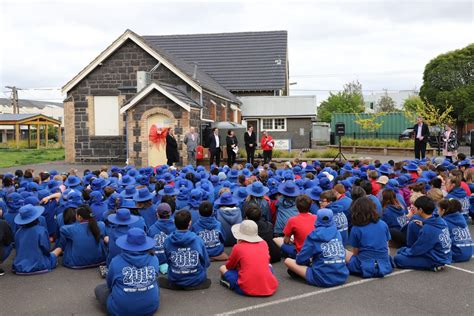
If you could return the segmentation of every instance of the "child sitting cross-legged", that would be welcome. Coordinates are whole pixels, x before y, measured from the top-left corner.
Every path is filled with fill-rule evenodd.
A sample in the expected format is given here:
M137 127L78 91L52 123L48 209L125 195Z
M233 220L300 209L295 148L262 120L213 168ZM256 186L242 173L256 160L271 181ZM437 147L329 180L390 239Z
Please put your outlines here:
M404 247L399 249L394 259L396 266L400 268L404 268L439 271L447 264L451 263L452 256L451 251L451 240L449 230L445 221L439 215L433 215L435 205L432 199L426 196L420 196L414 203L414 210L423 220L417 224L423 226L418 234L416 241L409 247Z
M314 230L308 235L300 252L295 259L287 258L284 263L288 268L288 272L291 276L304 278L310 285L322 287L330 287L340 285L346 282L349 274L345 261L345 251L340 233L337 229L333 219L333 213L330 209L322 208L317 211L317 219Z
M197 234L204 242L209 256L211 260L218 261L228 260L228 255L224 251L224 245L225 237L223 232L221 223L213 215L213 205L210 201L205 201L200 204L199 209L199 218L197 222L192 224L191 230Z
M170 234L176 230L176 227L172 218L171 217L172 213L172 209L168 203L160 203L157 207L157 214L158 220L149 228L148 232L148 236L154 239L156 243L155 248L155 254L159 260L160 266L160 271L162 274L166 274L168 270L168 266L164 250L164 243L166 239Z
M233 290L240 295L255 296L271 296L276 292L278 285L278 281L274 275L269 262L270 258L267 244L263 239L258 236L258 226L253 220L245 220L240 224L232 225L232 232L238 243L234 246L226 264L220 267L221 277L221 284Z

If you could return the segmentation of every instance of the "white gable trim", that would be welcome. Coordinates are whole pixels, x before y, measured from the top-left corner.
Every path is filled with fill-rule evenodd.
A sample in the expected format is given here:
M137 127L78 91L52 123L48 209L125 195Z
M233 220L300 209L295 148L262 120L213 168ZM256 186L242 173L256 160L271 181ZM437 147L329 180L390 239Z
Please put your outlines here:
M241 110L237 105L233 104L231 104L230 107L232 110L237 111L241 111Z
M127 30L88 65L72 79L67 84L62 87L62 93L66 93L70 90L89 74L93 70L98 66L108 57L120 47L125 41L129 39L139 46L170 70L187 83L200 93L202 94L202 88L188 76L164 58L153 49L135 33L129 30Z
M120 114L123 114L128 110L134 106L151 92L151 91L156 90L158 91L183 108L188 112L190 112L191 108L189 105L180 100L160 86L156 83L152 83L144 89L137 94L128 104L120 109Z

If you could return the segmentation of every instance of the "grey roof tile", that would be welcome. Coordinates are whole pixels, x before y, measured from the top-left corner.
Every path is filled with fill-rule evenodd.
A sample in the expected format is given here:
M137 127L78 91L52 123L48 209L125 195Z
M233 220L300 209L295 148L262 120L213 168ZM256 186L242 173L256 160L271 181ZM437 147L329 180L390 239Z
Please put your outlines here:
M189 105L196 108L201 108L201 105L192 99L188 94L177 87L173 85L161 81L157 81L158 84L176 97L180 100Z
M40 115L41 114L0 114L0 121L19 121L32 117Z

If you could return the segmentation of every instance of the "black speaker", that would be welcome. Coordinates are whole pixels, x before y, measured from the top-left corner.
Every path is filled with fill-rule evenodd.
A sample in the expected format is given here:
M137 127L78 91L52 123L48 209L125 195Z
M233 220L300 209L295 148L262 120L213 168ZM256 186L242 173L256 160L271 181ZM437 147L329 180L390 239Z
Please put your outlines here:
M345 124L342 122L338 122L337 124L336 122L335 129L335 135L338 136L344 136L345 134Z

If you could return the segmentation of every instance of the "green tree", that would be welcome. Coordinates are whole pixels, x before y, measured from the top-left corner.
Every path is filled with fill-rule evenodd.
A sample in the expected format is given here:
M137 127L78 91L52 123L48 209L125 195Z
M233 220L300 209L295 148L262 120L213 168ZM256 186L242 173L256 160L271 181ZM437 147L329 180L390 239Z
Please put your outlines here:
M343 90L337 93L331 93L327 100L323 101L320 105L317 112L318 120L320 121L327 122L331 122L331 115L334 113L360 113L364 112L365 108L362 93L362 85L357 81L356 81L345 84Z
M383 115L385 115L385 112L377 112L379 113L371 114L361 114L363 115L356 114L356 118L355 123L359 125L361 129L363 129L367 131L368 132L375 132L382 127L384 121L382 118Z
M407 119L413 123L415 123L417 116L422 116L427 123L431 125L443 125L454 121L452 116L453 112L453 106L445 105L443 110L440 109L427 101L423 101L419 96L411 96L410 98L406 99L403 106L404 110L404 114L407 118Z
M423 78L423 84L420 90L420 96L429 103L438 109L441 113L445 112L449 105L453 105L453 115L459 122L468 121L474 121L474 44L471 44L464 48L442 54L431 60L425 67Z
M395 102L390 96L389 97L386 91L385 93L377 102L376 108L376 112L380 113L381 112L394 112L396 111Z

